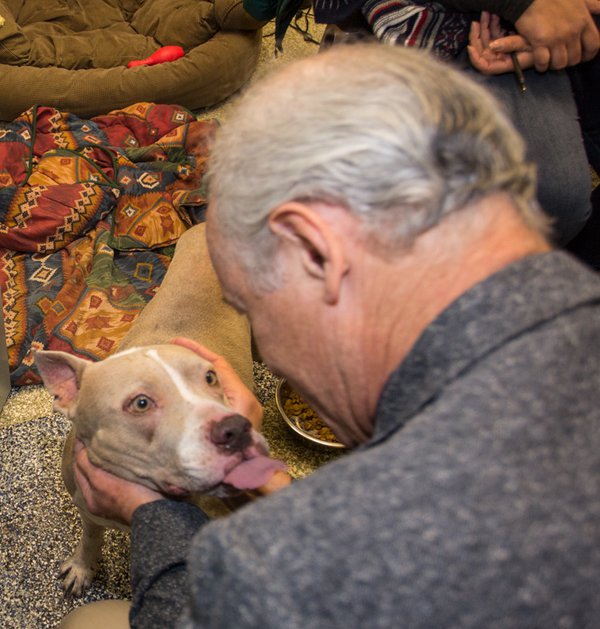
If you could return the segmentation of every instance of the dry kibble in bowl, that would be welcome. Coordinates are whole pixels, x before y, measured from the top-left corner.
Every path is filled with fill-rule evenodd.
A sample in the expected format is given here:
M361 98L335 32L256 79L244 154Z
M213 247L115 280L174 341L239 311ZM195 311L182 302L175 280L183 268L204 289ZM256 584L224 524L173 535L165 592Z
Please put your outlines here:
M284 403L284 409L289 418L294 420L301 429L314 436L325 441L337 442L337 439L331 430L308 404L306 404L298 394L292 391Z
M291 428L306 439L324 446L339 448L345 447L337 439L332 431L310 406L305 402L299 394L292 389L287 381L281 380L278 386L276 395L277 405L281 414Z

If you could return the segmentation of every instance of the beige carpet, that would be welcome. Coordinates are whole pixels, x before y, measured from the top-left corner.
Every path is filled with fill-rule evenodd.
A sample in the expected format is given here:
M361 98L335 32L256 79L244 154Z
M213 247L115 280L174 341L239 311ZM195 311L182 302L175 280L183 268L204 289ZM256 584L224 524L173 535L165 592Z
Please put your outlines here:
M68 611L82 603L100 599L129 597L128 536L112 530L107 533L104 557L95 583L83 598L76 600L63 596L58 578L59 566L72 550L79 536L79 519L59 476L62 446L69 427L67 419L52 410L52 400L42 386L13 389L0 415L0 623L2 629L39 629L54 628ZM275 379L263 365L255 363L255 375L258 396L265 406L264 432L271 446L273 455L286 461L293 475L299 477L307 474L340 453L314 449L301 444L279 417L274 403ZM287 63L293 59L318 53L318 46L305 40L304 34L290 29L284 41L284 54L274 57L273 24L264 28L265 37L258 72L263 72L271 65ZM196 113L201 117L216 117L225 123L230 102L216 108ZM320 40L323 29L309 21L307 38Z

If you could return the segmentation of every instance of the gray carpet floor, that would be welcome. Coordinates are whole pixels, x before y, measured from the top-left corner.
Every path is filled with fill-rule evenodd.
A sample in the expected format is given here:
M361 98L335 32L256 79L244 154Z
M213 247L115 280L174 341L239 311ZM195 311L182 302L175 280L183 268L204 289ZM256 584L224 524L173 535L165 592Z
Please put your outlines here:
M62 617L77 604L98 599L128 597L128 535L115 531L107 532L104 559L96 581L81 601L76 601L63 595L58 576L60 565L73 549L80 531L78 516L62 484L60 469L62 445L68 430L68 423L61 415L53 414L0 429L0 511L1 519L0 564L3 568L0 574L0 626L6 629L55 628Z
M4 629L54 629L67 612L79 605L96 600L129 597L129 541L127 533L108 529L100 570L92 586L83 597L76 599L63 594L58 576L60 565L72 552L81 533L78 515L62 482L60 470L63 444L69 429L69 422L60 414L51 412L51 399L42 386L13 391L0 418L0 567L0 626ZM263 365L255 362L255 378L258 396L265 408L263 432L270 444L272 455L285 461L294 477L301 477L311 473L319 466L342 454L338 451L304 445L279 416L274 399L277 380Z

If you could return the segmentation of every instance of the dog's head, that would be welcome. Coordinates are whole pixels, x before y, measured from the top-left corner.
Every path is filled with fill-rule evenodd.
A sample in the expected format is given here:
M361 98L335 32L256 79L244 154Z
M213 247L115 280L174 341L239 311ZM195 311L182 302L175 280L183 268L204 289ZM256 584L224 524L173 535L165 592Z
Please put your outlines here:
M213 365L187 348L171 344L128 349L99 362L91 362L59 351L37 351L35 357L36 364L46 387L54 397L56 410L62 412L74 423L78 438L87 446L91 462L117 475L143 484L166 494L182 496L207 492L223 495L231 488L254 489L265 483L284 464L269 458L264 439L245 418L235 413L228 405Z

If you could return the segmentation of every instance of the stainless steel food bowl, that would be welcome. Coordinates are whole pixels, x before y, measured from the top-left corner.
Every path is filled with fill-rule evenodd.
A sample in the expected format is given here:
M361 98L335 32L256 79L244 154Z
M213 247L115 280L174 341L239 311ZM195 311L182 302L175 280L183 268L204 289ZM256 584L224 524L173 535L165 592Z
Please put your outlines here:
M277 408L280 414L288 426L299 436L314 445L322 446L328 448L346 448L343 444L337 441L331 441L322 439L303 428L299 417L295 416L288 416L285 410L285 401L291 395L292 390L288 382L282 377L278 382L276 388L275 399Z

